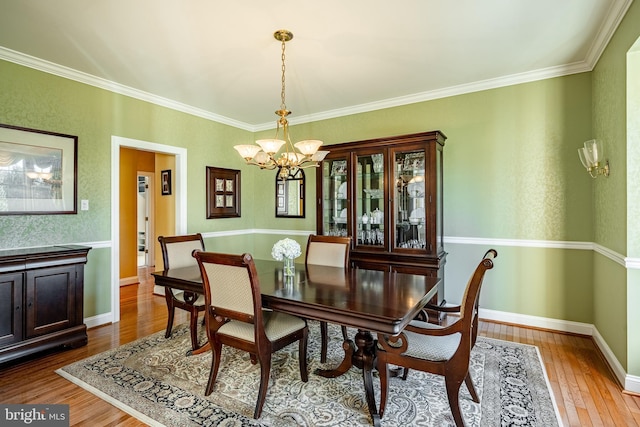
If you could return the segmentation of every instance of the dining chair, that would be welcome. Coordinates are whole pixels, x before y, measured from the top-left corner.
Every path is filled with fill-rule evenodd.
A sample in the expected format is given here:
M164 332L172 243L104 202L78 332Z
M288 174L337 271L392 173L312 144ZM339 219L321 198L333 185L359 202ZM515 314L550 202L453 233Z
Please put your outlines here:
M470 384L469 365L472 344L475 339L473 335L477 333L477 326L473 328L476 307L484 277L486 271L493 268L494 264L493 260L497 257L497 251L491 248L485 254L467 283L460 310L460 317L450 325L444 326L434 325L414 319L397 337L378 333L377 368L379 372L381 392L379 414L383 417L389 390L389 365L419 370L444 376L448 400L456 426L460 427L464 424L459 405L459 390L462 383ZM478 395L470 390L474 402L479 403Z
M349 268L349 258L351 242L351 237L310 235L307 243L305 259L305 265L316 265L336 267L347 269ZM320 322L321 334L321 363L325 363L328 349L328 327L327 322ZM345 326L341 326L344 341L347 341L347 330Z
M160 244L162 252L164 267L164 271L173 268L180 268L190 266L198 266L192 255L193 250L205 250L202 235L198 232L197 234L173 236L159 236L158 240ZM174 319L175 309L178 308L190 312L190 330L192 350L199 349L197 327L199 311L200 312L205 310L205 302L204 295L175 289L165 286L165 296L168 312L168 319L165 337L170 338Z
M253 418L260 418L269 382L272 354L290 344L299 341L299 368L302 381L308 382L307 355L308 329L306 320L281 312L262 309L260 285L254 261L250 254L235 255L194 251L193 256L197 260L203 280L206 307L205 316L207 334L212 352L212 363L209 377L205 392L206 397L212 393L221 361L222 345L234 347L250 353L252 363L259 363L261 372L259 390Z

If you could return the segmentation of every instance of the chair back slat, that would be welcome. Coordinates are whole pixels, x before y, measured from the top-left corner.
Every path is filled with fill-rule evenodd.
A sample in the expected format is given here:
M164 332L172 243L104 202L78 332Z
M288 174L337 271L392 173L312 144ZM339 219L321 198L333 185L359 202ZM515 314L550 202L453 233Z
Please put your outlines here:
M211 300L210 305L216 308L238 312L253 316L255 312L254 301L249 273L247 267L235 266L203 262L204 267L209 280L207 281L210 289Z
M466 287L461 306L460 317L461 315L460 321L466 323L470 324L474 321L475 313L482 285L486 271L493 268L493 260L497 254L496 250L491 249L486 252L483 258L476 268ZM463 330L471 332L471 329L465 326Z
M205 251L204 244L201 234L197 233L192 235L168 236L160 236L158 239L160 243L163 256L164 269L179 268L198 265L196 261L192 256L192 252L195 250Z
M352 237L326 236L310 235L308 239L305 262L307 264L347 268L349 263L349 251Z

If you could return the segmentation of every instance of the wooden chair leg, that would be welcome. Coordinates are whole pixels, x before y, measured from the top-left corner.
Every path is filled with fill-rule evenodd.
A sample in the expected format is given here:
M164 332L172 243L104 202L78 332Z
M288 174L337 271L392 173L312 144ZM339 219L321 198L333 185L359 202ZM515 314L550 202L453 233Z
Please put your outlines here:
M165 296L167 305L168 315L167 328L166 326L165 338L169 338L171 336L172 328L174 320L175 307L173 305L173 297L170 290L167 288L165 288Z
M218 342L211 342L212 358L212 363L209 377L207 385L205 391L205 396L210 395L213 389L217 376L218 371L220 364L222 345Z
M260 417L264 403L268 386L270 373L271 363L271 354L270 352L264 356L263 354L264 358L259 358L261 369L261 376L258 396L254 413L254 418L256 419Z
M470 375L468 372L464 380L472 399L475 403L480 403L480 400L477 393Z
M445 376L445 381L448 399L452 415L453 415L454 421L457 427L465 427L464 421L461 414L459 403L459 390L462 380L458 381L453 379L447 379Z
M320 322L321 338L321 357L320 359L321 363L326 363L328 344L328 327L327 322L322 321L324 322Z
M348 335L346 326L342 326L341 328L342 332L343 340L346 341L348 340Z
M409 372L409 368L404 367L403 370L402 380L403 380L407 381L406 380L408 377Z
M199 348L198 336L198 310L192 307L190 315L190 333L192 346L192 350L195 350Z
M308 369L307 354L308 336L308 332L305 332L303 338L299 342L299 364L301 379L304 382L308 382Z
M381 419L382 419L385 410L389 389L388 377L389 377L388 367L387 363L378 358L377 365L377 369L379 373L380 385L380 404L378 413Z

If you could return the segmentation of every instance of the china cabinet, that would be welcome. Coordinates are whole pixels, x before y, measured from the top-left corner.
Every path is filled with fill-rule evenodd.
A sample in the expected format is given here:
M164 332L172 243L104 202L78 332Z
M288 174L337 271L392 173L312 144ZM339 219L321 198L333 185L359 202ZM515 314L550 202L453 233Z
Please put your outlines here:
M421 274L442 279L435 303L444 303L444 266L446 259L443 243L443 150L446 137L439 131L420 133L332 145L328 154L317 173L317 233L327 235L352 236L352 245L350 259L354 267Z
M83 301L84 265L87 261L88 247L73 245L68 245L0 251L0 365L8 361L48 349L61 346L79 346L87 343L87 333L83 318Z

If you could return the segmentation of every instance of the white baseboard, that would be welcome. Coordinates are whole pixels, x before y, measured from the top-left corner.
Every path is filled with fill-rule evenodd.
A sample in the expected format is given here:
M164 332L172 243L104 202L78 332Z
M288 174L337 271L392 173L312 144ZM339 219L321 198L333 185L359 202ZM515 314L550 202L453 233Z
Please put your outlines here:
M91 328L103 325L112 323L112 313L106 313L84 319L84 323L86 324L87 328Z
M640 394L640 376L626 375L625 381L624 384L624 389L627 391L635 393Z
M119 284L121 287L123 286L140 283L138 276L133 276L131 277L125 278L121 278L119 282Z
M528 315L490 310L480 308L479 313L480 318L521 325L526 326L541 328L590 336L593 336L594 327L592 324L554 319Z
M626 391L636 393L640 393L640 377L631 375L628 375L610 348L595 326L591 324L554 319L485 309L480 308L479 315L481 319L491 320L525 326L541 328L590 336L593 338L594 342L603 355L610 368L611 368L616 378Z
M620 384L624 386L629 392L633 390L627 389L626 382L627 373L617 359L606 342L597 329L594 327L592 336L597 346L601 351L613 372L617 379ZM640 390L638 387L637 390Z

